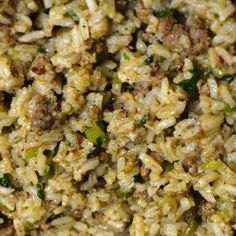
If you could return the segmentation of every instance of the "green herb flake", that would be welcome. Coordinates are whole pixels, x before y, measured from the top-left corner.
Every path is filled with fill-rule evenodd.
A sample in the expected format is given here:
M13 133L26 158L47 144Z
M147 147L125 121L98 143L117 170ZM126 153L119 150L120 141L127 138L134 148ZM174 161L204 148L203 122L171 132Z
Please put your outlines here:
M37 148L33 148L28 150L27 150L25 154L25 158L32 158L36 157L38 153L38 149Z
M182 80L181 82L177 84L179 86L194 97L198 94L197 82L202 79L204 78L204 72L200 70L194 69L196 70L191 71L193 75L192 75L191 79Z
M169 171L171 171L174 167L174 162L164 161L163 168L164 166L164 170Z
M42 190L42 185L41 184L37 184L36 187L37 194L38 198L43 199L45 198L45 194L43 188Z
M154 13L157 18L163 18L169 16L171 13L172 15L173 10L171 8L167 7L166 6L163 10L159 11L157 11Z
M105 120L101 119L97 122L97 124L105 133L107 130L107 128L108 124Z
M133 176L135 184L136 183L144 183L145 181L141 175L139 174L137 174Z
M121 188L118 188L118 190L117 188L115 192L116 194L119 198L128 198L128 197L132 196L132 191L128 191Z
M232 108L227 102L225 105L225 109L224 109L226 113L232 113L234 109L233 110L233 106Z
M9 187L11 183L10 182L9 178L5 175L1 178L0 179L0 185L4 187Z
M73 9L71 9L67 11L68 15L73 18L73 17L77 17L77 15Z
M125 60L129 60L130 59L129 54L125 52L124 54L123 52L123 56Z
M43 47L39 47L38 49L37 47L37 52L40 53L46 53L45 49Z
M146 124L147 120L147 116L145 115L143 115L139 122L139 123L143 125Z

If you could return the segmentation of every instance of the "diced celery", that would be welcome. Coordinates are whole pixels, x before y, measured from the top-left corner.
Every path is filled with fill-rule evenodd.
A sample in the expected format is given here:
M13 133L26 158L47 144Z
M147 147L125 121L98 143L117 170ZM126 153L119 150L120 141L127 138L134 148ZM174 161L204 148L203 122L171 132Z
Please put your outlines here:
M98 140L99 140L98 138L102 139L99 137L105 138L105 132L96 124L94 124L94 125L86 130L85 133L86 138L91 142L94 142L92 143L97 144Z
M25 158L32 158L36 157L38 153L38 149L37 148L33 148L28 150L27 150L25 154Z
M132 195L132 191L121 189L123 188L118 188L116 191L116 195L121 198L127 198L131 196Z

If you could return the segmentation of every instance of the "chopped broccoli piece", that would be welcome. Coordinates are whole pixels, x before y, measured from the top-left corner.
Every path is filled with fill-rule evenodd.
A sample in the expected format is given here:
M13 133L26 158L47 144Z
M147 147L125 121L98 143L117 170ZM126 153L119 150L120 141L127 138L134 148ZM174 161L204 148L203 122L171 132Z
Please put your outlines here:
M9 187L10 186L10 182L9 178L5 175L1 178L0 179L0 185L4 187Z
M137 174L133 176L135 184L136 183L138 182L139 183L144 183L145 182L143 178L140 174Z
M166 6L163 10L159 11L157 11L154 13L157 18L163 18L168 16L173 13L171 12L174 11L170 8Z

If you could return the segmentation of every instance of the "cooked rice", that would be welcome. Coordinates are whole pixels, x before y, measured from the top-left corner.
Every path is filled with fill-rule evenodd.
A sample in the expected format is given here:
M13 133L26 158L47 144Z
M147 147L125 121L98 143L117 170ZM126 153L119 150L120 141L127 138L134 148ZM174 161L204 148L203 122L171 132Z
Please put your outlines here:
M234 0L96 0L0 0L0 235L81 236L145 236L236 235L236 80L236 6Z

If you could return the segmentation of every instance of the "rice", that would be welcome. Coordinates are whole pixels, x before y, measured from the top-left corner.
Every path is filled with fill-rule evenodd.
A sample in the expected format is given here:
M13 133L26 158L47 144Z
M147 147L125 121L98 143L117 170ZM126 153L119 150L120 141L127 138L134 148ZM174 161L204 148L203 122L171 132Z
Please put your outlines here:
M235 47L236 37L235 2L230 0L171 0L139 0L135 1L117 0L45 0L41 1L29 0L0 1L0 235L93 236L125 236L234 235L236 230L235 198L236 194L236 52Z

